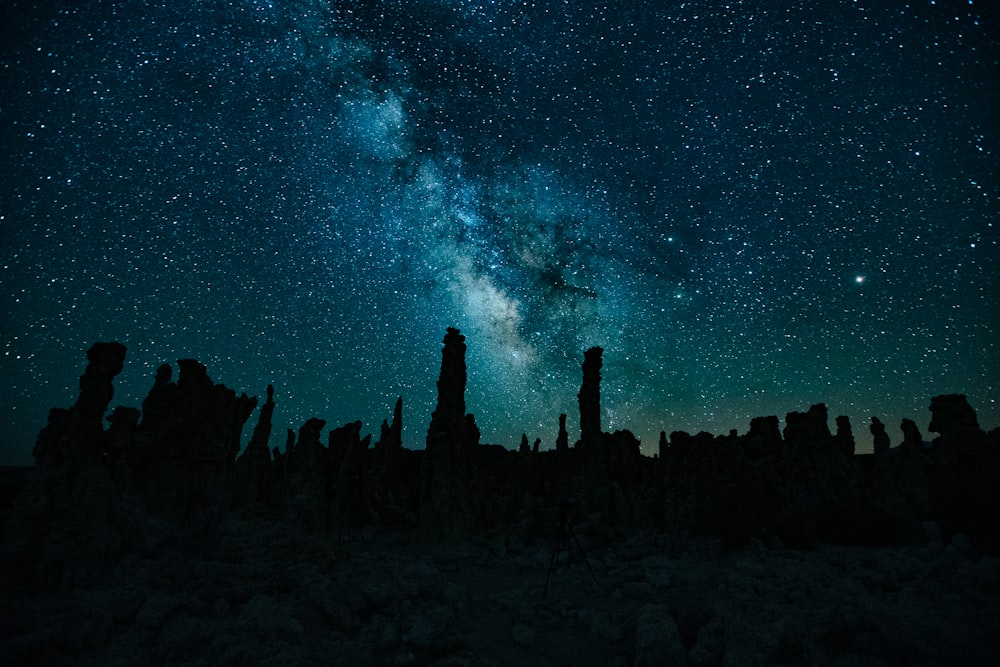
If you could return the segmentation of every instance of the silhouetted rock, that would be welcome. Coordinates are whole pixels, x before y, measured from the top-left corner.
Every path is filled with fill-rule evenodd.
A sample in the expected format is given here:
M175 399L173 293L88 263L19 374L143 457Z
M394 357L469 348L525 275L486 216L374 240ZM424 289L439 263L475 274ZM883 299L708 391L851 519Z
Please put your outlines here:
M915 422L905 418L900 422L904 440L899 447L898 455L894 463L895 467L894 492L899 495L899 501L902 505L902 514L903 528L914 534L918 533L921 526L930 516L930 505L928 479L928 469L930 462L926 454L921 434Z
M374 481L368 468L367 456L372 436L361 437L362 422L356 421L330 431L329 438L330 471L325 488L332 525L339 539L349 537L356 531L379 519L375 507Z
M103 433L103 419L114 393L113 380L122 371L126 352L125 346L115 342L94 344L87 353L88 363L85 373L80 379L80 393L76 404L71 408L69 428L85 443L96 442Z
M443 343L441 368L437 384L438 394L437 405L432 415L427 437L428 452L443 458L452 457L466 445L465 421L465 391L467 379L465 359L466 346L464 337L456 328L448 328Z
M447 539L463 533L469 528L472 521L470 491L472 463L471 448L479 444L480 433L473 416L465 413L465 389L467 380L465 358L465 338L457 329L448 327L443 343L441 369L437 383L438 399L427 434L421 497L421 520L425 535L434 539Z
M876 458L882 457L887 454L890 447L890 441L884 425L878 417L871 416L869 429L873 437L873 450Z
M326 421L318 418L309 418L299 429L297 439L285 461L287 481L286 491L287 495L286 503L289 520L299 529L310 534L326 534L329 522L328 481L331 475L330 464L327 449L319 440Z
M834 438L837 449L845 456L849 458L854 456L855 452L855 441L853 435L849 417L845 416L839 416L836 418L837 430Z
M274 390L272 385L268 385L266 389L267 398L262 407L250 441L243 453L237 460L237 477L234 492L234 507L243 510L260 506L267 507L275 507L277 500L275 493L275 483L271 452L269 442L275 405L273 398Z
M900 427L903 434L903 441L900 447L912 453L922 453L924 449L923 438L916 423L912 419L903 418Z
M784 430L784 441L792 448L817 448L827 446L833 441L828 425L828 412L825 404L820 403L811 406L807 412L791 412L786 415L786 426Z
M29 571L28 577L33 583L44 586L78 583L87 578L96 562L114 562L120 555L123 542L120 502L121 488L129 478L126 462L131 448L129 439L135 428L135 410L120 407L113 414L112 428L105 432L103 426L104 416L113 394L113 379L122 370L126 349L118 343L96 343L87 352L88 362L79 383L80 393L73 407L51 409L47 426L39 433L34 450L36 461L35 474L27 480L12 512L9 533L9 548Z
M59 465L68 458L82 456L101 457L105 446L103 420L109 404L114 395L113 380L122 370L126 351L126 347L117 342L94 343L87 353L88 364L79 382L80 394L74 406L67 411L53 410L50 414L49 424L39 435L34 448L34 456L39 465Z
M294 449L294 458L297 466L312 469L322 465L325 457L325 449L321 442L321 435L326 421L318 418L309 418L299 429L298 436Z
M136 487L155 514L176 526L183 526L192 539L203 539L214 532L222 521L231 496L230 488L243 427L256 405L256 399L211 381L204 365L193 359L178 360L179 374L176 383L172 382L170 367L165 365L158 369L153 386L143 403L143 415L136 436L134 480Z
M5 562L48 584L86 584L83 574L122 556L181 548L186 555L219 548L233 524L271 525L301 539L351 539L417 528L404 539L454 540L471 537L525 563L543 563L564 507L571 507L579 538L588 550L617 539L616 552L624 555L650 536L663 537L673 550L693 533L725 547L763 553L762 544L807 549L825 541L853 544L919 544L923 550L927 534L938 535L928 553L950 540L954 553L1000 550L1000 484L1000 431L985 435L964 395L934 397L931 428L941 435L927 448L913 420L902 420L903 445L892 449L882 421L871 418L875 454L857 455L849 418L838 416L836 434L831 434L825 404L788 414L783 432L776 416L753 418L747 434L660 433L657 461L642 456L639 440L629 431L601 432L601 347L586 350L579 394L580 441L570 449L565 414L560 415L554 451L544 451L524 433L517 453L499 445L483 445L475 417L466 411L465 337L450 327L444 337L437 403L427 431L426 450L413 452L402 447L402 396L373 448L356 420L322 435L327 422L314 417L289 433L284 452L269 445L275 406L271 385L249 442L239 457L242 428L257 400L212 382L204 365L192 359L181 359L176 383L170 365L160 366L142 410L118 406L102 423L113 393L112 380L122 367L124 347L103 343L90 348L77 402L69 409L54 408L36 443L37 464L9 512ZM692 664L715 664L730 657L729 635L703 617L695 624L671 607ZM647 609L636 623L636 661L662 659L663 650L684 657L659 609ZM322 591L328 621L345 632L372 615L373 595L356 602ZM410 637L421 661L443 646L445 631L428 627L395 632ZM621 598L646 594L660 579L628 581ZM539 642L529 618L516 623L518 640L527 647ZM764 657L795 661L794 651L776 648ZM626 571L617 554L608 554L614 572ZM299 637L295 622L286 619L287 637ZM271 603L262 602L245 615L254 618Z
M757 460L778 454L781 450L783 441L780 429L780 422L778 416L754 417L750 423L750 428L744 439L747 456L752 460Z
M947 394L933 397L930 404L931 418L929 429L940 434L933 442L932 452L936 464L932 466L929 480L931 509L934 518L948 534L961 532L991 550L1000 550L1000 491L1000 450L979 427L975 411L968 403L965 394Z
M935 446L945 446L984 440L985 435L980 428L976 414L973 408L968 404L966 396L961 394L949 394L932 397L930 409L932 415L929 430L941 434L934 442Z
M376 449L385 450L396 450L402 447L402 411L403 399L400 395L395 404L391 423L383 420L380 430L380 438L376 445Z
M404 521L408 513L416 507L414 498L411 509L411 498L414 483L419 487L419 473L414 479L406 465L407 452L403 452L402 437L403 419L402 414L403 398L398 397L394 407L391 423L383 420L380 430L380 438L374 448L372 455L374 460L372 473L375 478L374 503L383 523L387 525L397 525ZM411 482L412 477L416 482Z
M601 441L601 417L600 386L603 348L593 347L585 351L582 369L583 375L582 385L578 395L580 415L581 441L584 447L596 447Z
M609 447L608 466L608 473L611 479L628 488L636 487L639 483L641 478L641 444L634 434L627 430L616 430L608 440Z
M559 429L556 441L556 450L559 452L563 452L567 451L569 446L568 441L568 433L566 427L566 422L567 416L565 413L559 415Z

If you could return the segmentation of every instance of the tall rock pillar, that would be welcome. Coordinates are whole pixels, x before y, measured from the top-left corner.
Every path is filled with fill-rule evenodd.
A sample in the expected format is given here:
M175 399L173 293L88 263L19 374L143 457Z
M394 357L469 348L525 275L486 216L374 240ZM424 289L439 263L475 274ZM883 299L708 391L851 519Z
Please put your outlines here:
M600 386L603 348L593 347L585 351L582 369L583 377L581 388L578 396L580 415L581 443L585 446L598 446L601 440L601 432Z
M441 369L437 383L438 399L428 430L423 465L421 500L421 519L425 534L433 539L453 537L463 532L468 527L470 519L470 499L472 456L471 448L478 444L478 429L471 414L465 415L465 391L467 378L465 359L465 338L458 329L448 327L443 343Z

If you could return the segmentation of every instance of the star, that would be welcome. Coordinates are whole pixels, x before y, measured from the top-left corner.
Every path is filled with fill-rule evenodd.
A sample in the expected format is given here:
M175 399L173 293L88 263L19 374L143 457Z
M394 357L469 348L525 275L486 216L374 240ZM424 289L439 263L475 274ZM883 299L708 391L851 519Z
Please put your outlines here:
M583 350L603 346L608 429L631 429L651 454L661 432L747 430L750 419L827 403L831 414L851 416L863 452L870 416L928 424L927 400L941 388L967 394L987 430L1000 422L1000 348L993 339L1000 257L995 145L996 43L979 2L917 19L876 2L818 19L804 2L782 11L697 0L638 15L589 0L479 3L475 12L444 9L454 3L230 0L224 13L189 10L185 3L158 3L140 10L120 2L89 11L67 3L11 3L0 48L0 147L0 315L0 463L30 463L33 443L51 408L73 405L85 351L96 341L120 340L129 349L112 405L141 406L158 365L196 357L216 381L256 396L274 384L277 433L317 416L332 426L360 420L373 431L403 394L408 415L403 444L420 449L433 406L442 333L453 326L468 336L468 404L487 442L516 445L522 431L551 443L560 412L574 415ZM947 347L927 326L947 312Z

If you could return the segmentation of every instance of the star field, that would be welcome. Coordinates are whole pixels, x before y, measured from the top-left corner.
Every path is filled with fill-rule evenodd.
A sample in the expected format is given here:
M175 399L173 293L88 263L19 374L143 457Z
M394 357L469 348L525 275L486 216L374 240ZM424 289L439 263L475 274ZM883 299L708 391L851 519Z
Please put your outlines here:
M206 364L213 380L260 397L274 383L276 434L317 415L331 427L359 419L375 433L398 395L404 396L404 445L421 448L433 405L443 330L454 325L468 336L468 405L488 441L515 447L523 431L552 448L562 411L574 435L583 349L604 347L603 429L631 429L651 454L660 430L746 431L751 418L828 403L831 415L850 415L861 450L869 449L868 416L880 416L897 445L899 419L914 418L926 437L930 396L966 392L985 429L1000 425L1000 246L997 154L1000 62L997 18L980 1L791 3L486 1L358 2L235 0L211 3L6 3L0 15L0 311L0 462L26 464L49 407L72 405L88 347L97 340L119 340L129 351L112 405L140 405L160 364L191 356Z

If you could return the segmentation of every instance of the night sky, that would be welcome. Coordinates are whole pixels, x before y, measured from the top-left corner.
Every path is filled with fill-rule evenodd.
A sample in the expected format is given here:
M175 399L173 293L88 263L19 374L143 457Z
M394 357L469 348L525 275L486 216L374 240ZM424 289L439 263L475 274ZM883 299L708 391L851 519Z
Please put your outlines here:
M116 339L129 347L112 405L140 405L160 364L192 356L207 365L212 380L262 398L268 382L275 385L274 447L311 415L333 427L359 419L375 434L399 394L404 397L404 445L420 449L431 417L444 328L455 325L468 337L468 403L487 441L515 447L522 431L553 448L560 412L568 412L571 441L578 433L576 398L584 349L604 347L603 428L633 430L652 454L660 431L746 432L751 418L828 404L831 416L850 415L860 450L871 450L868 417L879 415L897 444L901 417L914 417L926 437L931 395L966 392L985 429L1000 425L1000 184L998 162L1000 28L987 3L976 1L672 2L237 0L217 2L8 2L0 18L0 463L26 464L50 406L72 406L89 345Z

